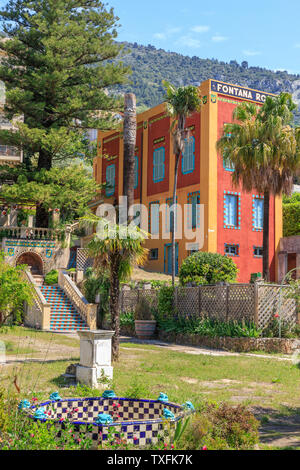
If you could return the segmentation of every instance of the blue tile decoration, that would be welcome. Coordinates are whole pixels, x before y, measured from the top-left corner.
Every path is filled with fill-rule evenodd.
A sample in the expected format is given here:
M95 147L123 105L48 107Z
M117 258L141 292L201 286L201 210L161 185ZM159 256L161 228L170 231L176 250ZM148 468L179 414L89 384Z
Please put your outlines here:
M65 421L71 422L75 429L81 426L86 426L86 436L96 441L103 441L107 440L109 435L114 434L122 434L122 438L126 439L128 444L136 445L143 447L151 443L156 444L163 432L165 419L164 414L170 415L169 422L170 427L174 430L178 421L195 410L184 405L178 405L171 402L161 402L157 400L117 398L109 398L98 397L94 398L63 399L59 401L53 400L28 408L21 411L32 419L37 420L54 422L63 427ZM97 417L104 414L109 415L113 418L113 422L109 424L97 423ZM116 405L120 405L116 414ZM117 415L121 415L120 419Z

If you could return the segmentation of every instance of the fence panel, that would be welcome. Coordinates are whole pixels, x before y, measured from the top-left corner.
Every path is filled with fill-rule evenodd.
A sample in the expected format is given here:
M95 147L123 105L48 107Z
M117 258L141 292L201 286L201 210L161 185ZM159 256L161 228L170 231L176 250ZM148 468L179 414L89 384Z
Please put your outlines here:
M179 316L199 316L199 287L192 287L190 288L177 288L175 295L175 307Z
M231 285L201 286L202 287L177 288L175 292L174 301L174 315L197 317L203 315L213 319L217 319L221 321L257 321L259 329L265 329L274 318L275 314L279 313L280 285L257 284L257 286L250 284L233 284ZM133 289L121 291L121 311L126 312L134 311L139 300L142 296L149 301L150 305L157 310L158 304L158 297L159 291L154 289L150 290ZM297 308L296 301L287 297L290 288L285 286L282 290L282 306L281 311L283 321L291 328L297 325L298 321Z
M276 314L279 314L280 292L281 287L276 285L272 285L258 284L258 324L259 328L264 329L270 324ZM287 287L283 287L281 294L281 313L283 321L291 328L296 326L298 320L297 317L297 307L295 299L286 298L291 288Z
M228 309L227 318L228 321L254 321L255 305L255 298L254 285L228 285L228 299L227 297L228 302L227 309Z

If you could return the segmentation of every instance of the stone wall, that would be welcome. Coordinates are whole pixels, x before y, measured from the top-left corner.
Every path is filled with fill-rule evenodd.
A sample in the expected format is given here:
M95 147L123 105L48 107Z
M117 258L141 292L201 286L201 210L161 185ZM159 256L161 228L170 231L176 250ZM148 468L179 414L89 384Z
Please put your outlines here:
M227 350L227 351L242 352L261 351L269 353L274 353L293 354L296 350L300 350L300 339L261 338L234 338L226 337L220 338L202 337L197 335L193 335L169 333L162 331L160 331L158 336L160 340L167 342L183 345L197 346L207 348Z

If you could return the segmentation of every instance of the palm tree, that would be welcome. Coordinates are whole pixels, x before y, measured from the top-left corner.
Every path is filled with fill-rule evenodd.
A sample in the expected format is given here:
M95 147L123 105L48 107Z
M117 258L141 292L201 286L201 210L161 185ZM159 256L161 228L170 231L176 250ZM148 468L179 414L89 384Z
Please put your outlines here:
M235 110L233 117L238 123L224 125L224 135L217 143L217 149L222 152L224 158L233 164L234 168L232 175L233 184L237 186L241 184L244 190L248 192L255 190L264 197L263 256L263 276L268 282L270 278L269 267L269 221L270 195L290 194L293 184L293 178L300 166L299 137L299 129L295 130L291 125L293 117L291 112L296 108L289 93L281 93L277 98L268 98L260 110L253 104L247 103L240 104Z
M195 112L200 111L201 107L202 101L198 88L194 86L180 87L176 89L173 85L166 81L163 81L163 85L166 90L166 101L168 114L174 119L172 123L171 130L173 137L173 152L175 156L174 187L173 185L173 206L170 226L172 238L172 285L174 286L175 282L176 266L175 222L175 211L177 187L178 172L180 157L184 149L185 139L187 138L188 134L186 130L186 119Z
M114 361L118 361L119 353L120 319L120 307L119 303L120 293L120 282L129 278L133 267L136 265L143 265L147 258L148 250L144 248L143 244L147 234L143 232L137 227L132 228L125 225L117 225L99 217L93 216L88 219L89 223L98 224L98 233L95 234L93 240L89 243L88 248L90 256L94 258L94 268L97 275L101 275L104 269L108 270L110 279L110 288L109 309L111 317L111 325L115 333L112 340L112 356Z

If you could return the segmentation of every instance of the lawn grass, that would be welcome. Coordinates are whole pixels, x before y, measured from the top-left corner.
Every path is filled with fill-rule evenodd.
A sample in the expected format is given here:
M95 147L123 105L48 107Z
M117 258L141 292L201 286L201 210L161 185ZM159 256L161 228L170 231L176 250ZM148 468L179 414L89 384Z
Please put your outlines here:
M24 327L16 326L11 327L4 327L0 328L0 340L4 341L7 337L11 338L15 342L24 342L24 338L30 338L47 343L51 340L51 343L55 344L68 346L73 347L79 347L80 342L79 339L58 334L54 334L50 332L39 331Z
M300 368L287 361L277 361L271 358L250 357L245 355L233 356L219 356L195 355L146 344L137 344L128 342L121 344L120 362L114 366L114 381L110 386L114 388L118 396L135 396L143 398L156 398L160 392L168 393L169 399L177 403L182 403L188 400L198 404L204 400L218 402L225 401L275 409L280 413L285 409L300 408ZM53 334L17 328L14 332L0 333L0 340L10 340L14 333L16 338L38 334L39 341L47 343L52 338L54 344L70 345L70 354L66 359L56 360L45 355L45 362L0 366L0 384L9 385L13 375L19 376L19 384L23 396L31 392L38 393L45 399L50 393L59 389L61 396L69 396L71 391L65 387L61 377L70 363L79 363L79 348L74 352L74 346L80 342L75 339Z

